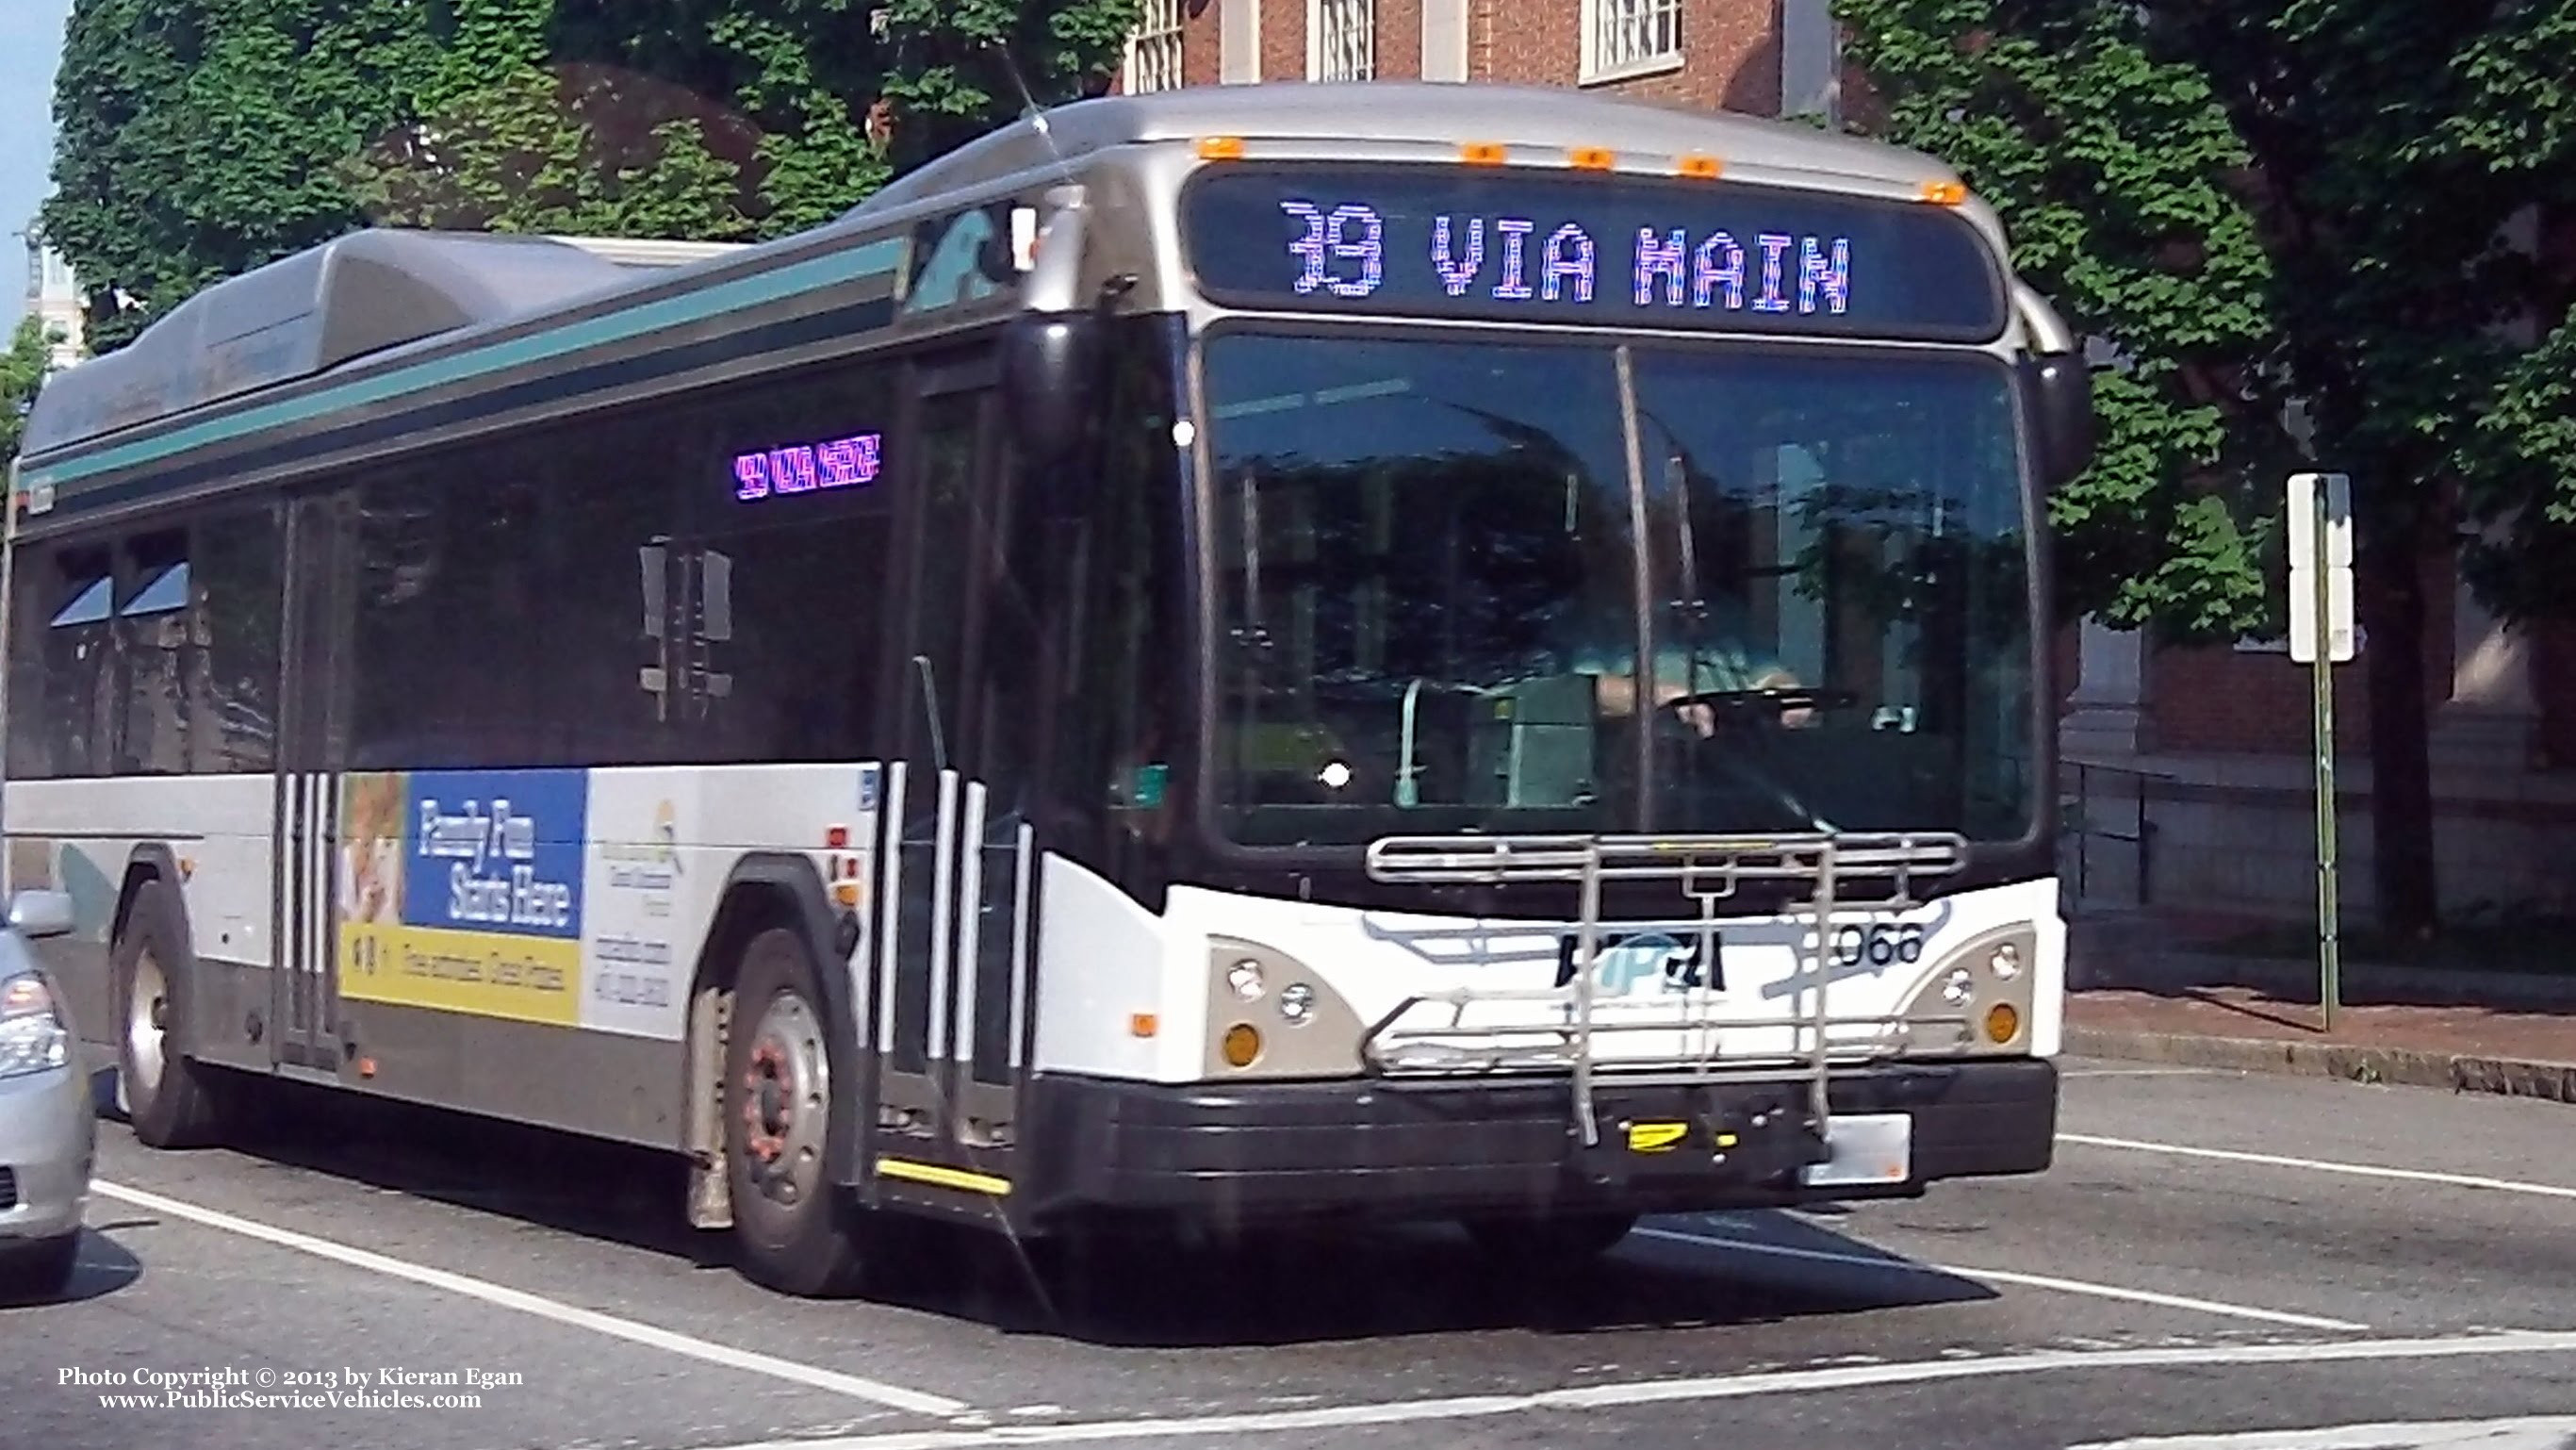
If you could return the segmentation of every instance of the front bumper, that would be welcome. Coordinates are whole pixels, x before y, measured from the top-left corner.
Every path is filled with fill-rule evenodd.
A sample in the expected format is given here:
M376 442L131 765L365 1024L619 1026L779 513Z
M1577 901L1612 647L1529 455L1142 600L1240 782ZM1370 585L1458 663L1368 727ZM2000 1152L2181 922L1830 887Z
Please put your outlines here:
M1897 1063L1834 1074L1828 1094L1833 1115L1904 1113L1911 1121L1911 1169L1902 1180L1831 1188L1805 1187L1800 1167L1814 1156L1814 1137L1802 1128L1808 1088L1801 1080L1732 1081L1686 1087L1626 1086L1605 1078L1593 1090L1602 1146L1581 1146L1566 1079L1403 1085L1380 1080L1316 1083L1168 1086L1085 1078L1043 1077L1032 1096L1021 1212L1035 1218L1094 1211L1188 1212L1241 1220L1317 1217L1413 1218L1607 1208L1644 1214L1780 1206L1819 1200L1914 1196L1939 1179L2042 1172L2052 1161L2059 1078L2053 1061L2024 1058L1973 1062ZM1694 1147L1724 1130L1737 1134L1730 1152L1629 1154L1615 1125L1625 1121L1686 1121Z
M56 1238L81 1229L95 1153L96 1119L89 1080L84 1073L65 1068L21 1077L0 1079L0 1177L0 1247L18 1241Z

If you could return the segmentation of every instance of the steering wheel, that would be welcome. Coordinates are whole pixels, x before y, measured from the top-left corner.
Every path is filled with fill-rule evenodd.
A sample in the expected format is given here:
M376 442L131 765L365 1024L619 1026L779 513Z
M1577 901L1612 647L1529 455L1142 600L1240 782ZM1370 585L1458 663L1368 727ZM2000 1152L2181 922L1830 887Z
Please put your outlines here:
M1661 709L1669 712L1689 705L1702 705L1718 713L1740 715L1767 708L1779 713L1800 709L1847 708L1859 703L1856 692L1794 686L1743 690L1713 690L1681 695L1665 701Z
M1666 749L1681 748L1776 806L1810 829L1833 829L1797 792L1768 768L1760 745L1746 752L1744 737L1738 737L1734 748L1704 749L1726 737L1724 729L1706 737L1683 720L1681 710L1696 703L1722 715L1742 716L1766 709L1784 714L1789 710L1852 705L1858 699L1852 692L1793 687L1698 692L1669 699L1656 712L1651 727Z

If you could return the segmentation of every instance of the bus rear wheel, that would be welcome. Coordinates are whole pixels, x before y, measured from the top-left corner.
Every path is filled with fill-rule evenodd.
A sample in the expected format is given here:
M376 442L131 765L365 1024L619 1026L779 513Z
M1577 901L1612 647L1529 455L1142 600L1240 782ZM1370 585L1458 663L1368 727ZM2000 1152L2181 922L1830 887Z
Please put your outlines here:
M221 1071L193 1059L194 981L177 949L185 938L176 897L164 883L154 879L139 886L112 952L119 1053L117 1084L120 1107L140 1141L154 1149L206 1146L221 1137Z
M745 1276L783 1292L811 1298L842 1295L857 1288L863 1266L856 1211L837 1189L839 1163L834 1162L830 1033L810 956L801 937L787 929L770 929L755 937L744 950L737 981L732 1033L727 1046L724 1096L727 1158L735 1242Z

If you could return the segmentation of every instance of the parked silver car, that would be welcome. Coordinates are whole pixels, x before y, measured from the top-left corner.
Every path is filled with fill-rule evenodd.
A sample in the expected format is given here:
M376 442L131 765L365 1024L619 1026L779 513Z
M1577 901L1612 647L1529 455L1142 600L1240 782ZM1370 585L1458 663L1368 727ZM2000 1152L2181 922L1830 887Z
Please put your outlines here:
M0 934L0 1297L47 1296L61 1292L74 1274L95 1153L96 1113L79 1037L63 996L26 944L33 939L67 934L73 927L73 902L61 892L29 891L11 901L6 932Z

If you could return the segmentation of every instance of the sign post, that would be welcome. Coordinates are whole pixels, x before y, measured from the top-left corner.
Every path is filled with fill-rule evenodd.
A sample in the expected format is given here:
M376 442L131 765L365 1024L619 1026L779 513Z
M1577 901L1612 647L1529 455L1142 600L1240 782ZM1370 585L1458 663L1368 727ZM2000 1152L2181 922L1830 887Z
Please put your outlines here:
M2352 520L2348 474L2293 474L2288 485L2290 650L2293 661L2311 665L2316 789L2320 1002L2323 1028L2331 1033L2339 1010L2339 924L2333 666L2355 656Z

